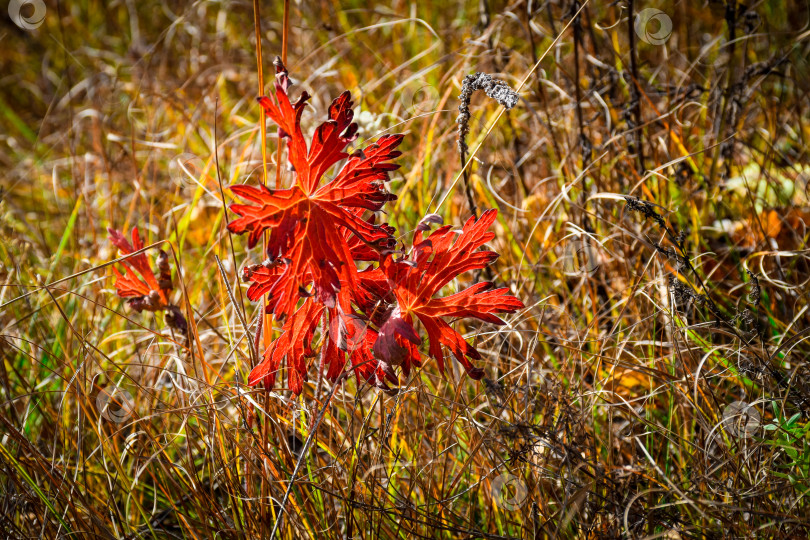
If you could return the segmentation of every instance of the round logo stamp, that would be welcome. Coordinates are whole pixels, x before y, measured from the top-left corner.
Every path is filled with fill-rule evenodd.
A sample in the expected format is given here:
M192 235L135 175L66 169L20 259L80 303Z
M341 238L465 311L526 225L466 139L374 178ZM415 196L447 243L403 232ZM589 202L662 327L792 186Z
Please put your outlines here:
M134 401L131 394L126 390L114 384L101 388L96 399L96 407L102 417L108 421L115 423L122 423L130 418L134 409Z
M412 116L416 116L428 114L437 110L440 100L440 95L438 90L430 84L418 81L413 81L402 88L400 95L400 102L405 110Z
M655 8L645 8L637 13L634 20L634 28L637 35L642 41L652 45L662 45L671 37L673 25L671 18L664 12Z
M741 438L750 438L754 436L761 424L761 417L759 411L752 405L742 401L734 401L725 407L723 413L723 419L722 423L725 429L730 435Z
M506 472L499 475L492 480L491 489L492 498L496 505L509 511L513 511L521 507L526 501L528 494L528 490L522 479L510 473Z
M592 275L598 271L600 266L598 260L596 250L591 239L586 236L580 236L571 239L566 243L564 253L562 258L564 274L571 276L588 276Z
M185 152L178 155L172 158L168 167L170 176L175 184L181 186L192 186L196 187L199 183L205 169L205 164L201 158L193 154Z
M43 0L10 0L8 7L8 14L13 23L23 30L33 30L38 28L43 24L46 14L46 6Z

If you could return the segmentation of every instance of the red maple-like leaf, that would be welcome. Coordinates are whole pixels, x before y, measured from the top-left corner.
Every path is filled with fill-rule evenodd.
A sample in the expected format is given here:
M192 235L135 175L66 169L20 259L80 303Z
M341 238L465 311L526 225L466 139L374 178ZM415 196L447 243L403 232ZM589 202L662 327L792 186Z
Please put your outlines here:
M269 259L260 264L243 267L243 281L252 282L247 292L248 299L255 302L279 287L288 272L287 265L281 257L273 260ZM380 252L366 245L345 229L342 233L343 239L348 247L353 261L357 262L380 261ZM373 282L386 282L385 276L377 270L375 274L365 271L353 277L361 280L355 283L359 288L358 293L362 295L366 288ZM275 313L275 307L279 300L280 296L276 294L270 294L267 305L266 313ZM299 277L302 283L311 283L311 276L309 272ZM394 231L393 227L383 224L382 228L392 235ZM363 299L371 300L366 294ZM299 295L304 292L299 290Z
M253 385L263 381L267 387L272 387L282 363L286 361L288 386L294 393L300 393L307 378L310 360L318 358L325 369L325 377L334 381L342 374L347 360L350 360L357 376L384 390L390 390L385 381L398 384L398 378L389 364L374 357L372 350L378 335L370 319L377 322L383 320L383 312L389 305L378 295L388 296L387 280L378 268L357 273L364 294L357 295L357 291L345 289L339 294L336 306L328 309L309 296L293 315L285 320L280 336L272 342L266 351L261 363L252 370L248 378L249 384ZM245 270L254 281L248 291L248 297L259 300L267 283L273 281L278 274L278 267L257 265ZM317 329L320 328L320 348L314 342ZM360 312L351 310L354 303L362 308Z
M373 347L379 336L378 332L369 328L361 336L362 340L349 354L350 361L358 376L362 377L376 387L385 390L389 390L387 382L398 385L399 381L397 375L389 364L376 358L373 353Z
M490 282L479 283L451 296L436 298L441 289L463 272L483 268L499 257L494 251L475 251L495 236L488 230L498 214L495 210L487 210L477 221L471 217L458 235L448 226L439 228L423 241L421 229L415 233L412 260L395 260L389 257L383 261L381 268L391 283L396 306L380 329L374 350L377 357L389 363L401 365L406 374L411 365L419 365L418 347L420 340L413 326L415 316L425 327L429 341L429 355L437 360L440 371L444 371L444 355L441 347L445 345L473 379L481 379L484 371L473 366L470 359L477 360L481 358L480 353L446 322L443 318L474 318L497 325L506 324L495 313L513 313L524 306L520 300L508 293L508 288L493 289Z
M307 375L307 360L315 356L312 344L316 329L320 322L324 307L316 302L308 301L298 310L285 320L281 334L266 350L262 362L253 368L248 378L248 385L253 386L263 381L268 388L274 385L277 373L282 362L286 357L288 386L293 393L300 394Z
M493 251L476 251L494 236L488 229L497 215L493 210L484 213L478 221L470 217L459 235L448 226L438 229L424 240L421 228L415 235L413 253L410 259L395 260L391 257L383 257L379 267L371 267L356 274L358 288L342 290L334 307L327 308L311 297L284 323L281 334L266 351L264 359L249 375L249 384L263 381L271 387L282 363L286 358L289 389L299 394L306 380L310 360L318 358L326 368L326 376L333 381L340 375L348 358L358 375L375 386L388 390L387 383L399 383L394 368L399 366L407 377L412 369L421 365L419 348L421 341L413 325L417 318L426 329L429 340L428 354L435 358L442 373L444 369L443 345L449 349L471 377L479 380L484 372L469 361L481 359L480 353L443 319L473 318L500 325L505 324L495 313L512 313L524 307L522 302L508 293L508 288L492 289L490 282L479 283L451 296L436 297L443 287L464 272L485 267L498 257ZM253 283L247 294L252 299L259 299L268 285L278 278L284 265L266 264L248 268ZM313 344L320 326L320 348Z
M155 275L144 252L124 259L122 263L126 270L124 275L114 266L113 271L116 276L115 287L118 295L123 298L128 298L127 304L137 312L148 311L155 312L162 311L169 326L188 336L188 324L181 310L176 305L169 303L169 296L173 288L167 252L160 250L157 257L158 278ZM128 255L144 248L136 226L131 233L132 245L121 232L115 229L108 228L111 242L117 247L122 255Z
M271 310L280 320L293 313L301 296L307 296L309 285L318 301L331 308L341 287L355 285L355 259L346 235L351 235L364 246L379 250L394 247L390 227L363 218L364 210L379 211L386 202L397 199L384 188L390 171L399 167L390 161L401 154L395 150L402 140L402 135L386 135L369 147L350 156L344 152L345 146L356 138L357 125L353 122L352 99L346 91L329 106L328 120L317 128L309 149L301 129L300 120L308 96L305 91L295 103L290 103L287 92L289 84L286 70L279 66L275 85L275 102L267 96L258 100L269 117L279 125L280 133L288 139L289 160L296 173L294 184L290 188L274 190L262 186L235 185L230 188L234 194L254 204L234 204L230 207L239 217L227 225L230 231L238 234L249 233L248 244L253 247L269 229L266 248L272 264L281 261L271 283L266 281L261 287L262 294L268 294ZM345 157L348 161L333 180L322 183L324 173ZM266 271L255 275L268 277Z
M171 278L168 274L168 285L166 281L167 277L164 273L168 273L168 265L165 259L166 255L163 251L159 257L160 282L156 277L144 252L126 259L122 263L127 272L123 274L114 266L113 271L116 276L115 287L119 296L123 298L129 298L129 305L138 311L156 311L164 309L168 304L168 293L171 288ZM134 227L131 233L132 245L121 232L115 229L108 228L111 242L117 247L122 255L128 255L143 248L143 244L140 238L138 228Z
M282 324L278 337L268 347L261 362L250 373L247 383L273 386L282 364L286 363L288 388L297 395L302 391L312 362L317 359L327 379L337 380L349 360L357 376L384 390L391 383L399 383L395 369L398 365L406 375L420 364L421 340L414 326L417 318L425 328L429 342L428 352L444 371L443 347L447 347L473 378L480 378L484 372L471 364L482 356L448 323L457 318L474 318L495 324L504 324L497 313L513 313L524 305L505 288L493 289L490 283L480 283L449 297L436 297L446 285L464 272L482 268L494 261L498 254L477 250L494 236L488 229L496 218L496 211L485 212L479 220L469 219L458 236L450 227L442 227L423 239L423 232L442 219L437 215L427 215L415 233L412 257L394 259L394 228L375 222L374 213L396 197L385 189L391 171L399 167L391 161L400 155L401 135L385 135L369 147L348 156L344 148L357 137L350 94L346 91L330 104L326 121L317 128L310 144L305 138L300 123L308 96L305 92L292 104L288 94L290 84L285 67L278 62L274 98L262 97L259 102L287 140L288 158L296 177L290 186L283 189L237 185L229 189L246 203L230 206L239 217L227 225L231 232L248 235L248 245L253 248L266 233L266 261L246 267L242 277L251 283L246 295L255 302L267 297L266 311ZM332 180L323 178L330 169L342 160L346 161ZM360 272L357 265L361 262L371 263Z
M307 378L310 360L317 357L325 368L325 377L335 381L342 373L348 357L357 367L357 374L381 388L386 388L383 378L397 382L396 374L382 366L371 356L371 349L377 334L364 317L352 312L350 291L341 291L336 307L327 308L313 297L308 297L298 309L284 321L280 335L268 347L261 362L253 368L248 378L249 385L253 385L263 381L267 387L272 387L282 363L286 361L288 386L295 394L300 393ZM271 281L274 270L258 264L252 272L252 278L256 280L249 290L249 297L261 298L264 279ZM320 348L315 343L315 334L320 327Z

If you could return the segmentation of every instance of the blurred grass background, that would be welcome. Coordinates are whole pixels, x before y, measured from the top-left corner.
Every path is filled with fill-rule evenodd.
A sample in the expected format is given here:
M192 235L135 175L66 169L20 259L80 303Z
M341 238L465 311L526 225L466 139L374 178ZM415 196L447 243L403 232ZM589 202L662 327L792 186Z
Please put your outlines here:
M325 401L311 383L300 398L243 386L250 367L249 343L214 257L221 258L231 287L239 287L239 268L262 259L237 237L231 253L220 185L261 181L262 169L253 4L243 1L44 1L44 17L26 30L0 12L0 352L0 528L10 538L266 538L281 516L280 504L306 439L313 434L279 527L281 538L631 538L808 537L808 454L808 293L810 13L802 1L580 2L290 2L288 66L296 88L313 96L303 122L311 132L341 90L353 92L361 135L355 147L386 132L406 132L387 217L405 241L424 214L435 211L458 226L471 214L456 144L459 84L468 73L488 72L520 89L519 105L507 112L481 94L472 99L469 193L478 208L499 208L492 275L528 305L503 327L457 324L484 355L485 381L471 381L454 366L444 379L430 360L392 397L348 379L334 393L322 422L310 432ZM179 263L174 302L194 309L195 356L154 313L135 314L114 293L108 262L117 257L105 229L137 226L148 244L167 239ZM736 330L682 295L670 279L677 267L660 227L625 209L625 194L651 202L682 236L686 252L712 299ZM260 3L266 90L272 83L272 58L281 53L283 2ZM276 137L268 125L270 182L290 183L290 171L275 179ZM635 16L651 8L664 15L634 29ZM759 277L762 301L753 303L748 269ZM683 271L676 281L698 291L695 275ZM118 417L103 407L117 387ZM259 307L244 303L250 321ZM460 286L484 276L461 276Z

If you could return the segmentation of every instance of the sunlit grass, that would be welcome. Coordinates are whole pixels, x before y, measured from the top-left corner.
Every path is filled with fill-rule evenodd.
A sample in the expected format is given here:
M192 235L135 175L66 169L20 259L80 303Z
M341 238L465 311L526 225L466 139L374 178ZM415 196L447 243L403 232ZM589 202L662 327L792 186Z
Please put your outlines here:
M456 324L482 353L487 380L473 382L454 366L442 377L431 360L392 397L349 377L336 388L325 381L317 393L317 361L300 399L280 387L269 392L245 386L252 346L239 312L254 331L260 307L244 299L239 269L262 256L225 230L229 183L258 183L263 176L251 3L92 3L48 4L42 27L24 31L4 17L0 98L0 238L0 352L2 527L10 537L224 538L267 537L277 523L283 538L458 538L808 536L807 355L808 135L806 6L787 1L754 6L750 16L737 5L734 48L725 9L666 3L657 6L674 22L672 36L660 47L637 39L630 52L627 5L586 4L579 29L572 26L553 43L575 12L568 3L498 5L473 3L393 5L291 3L288 67L297 87L314 95L303 122L312 130L338 92L349 88L358 104L361 144L385 133L406 133L387 218L405 241L425 214L434 212L459 228L470 213L460 170L456 120L462 79L471 72L488 72L515 87L530 74L512 111L476 94L472 101L470 191L477 207L500 210L490 248L501 253L490 274L527 304L502 327ZM118 256L105 231L138 225L147 245L157 242L178 259L173 302L191 310L192 344L172 333L161 315L133 312L114 293L109 262ZM677 267L661 228L625 208L625 194L649 201L684 240L685 251L729 327L693 301L676 300L670 277ZM272 82L272 57L280 53L283 2L261 6L266 87ZM758 416L748 433L728 414L736 400L752 404ZM116 422L99 403L113 386L127 391ZM277 138L268 123L268 172L275 183ZM762 286L760 304L751 303L749 269ZM678 282L701 294L695 275L682 270ZM461 278L454 288L491 277L483 272ZM280 504L299 459L299 468L283 513ZM283 166L279 185L289 184L292 173Z

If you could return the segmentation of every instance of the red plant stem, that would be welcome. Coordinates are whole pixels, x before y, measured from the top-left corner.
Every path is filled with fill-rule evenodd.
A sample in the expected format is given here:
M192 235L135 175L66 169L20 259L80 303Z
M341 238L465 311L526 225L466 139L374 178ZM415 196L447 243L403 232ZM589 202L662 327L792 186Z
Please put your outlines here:
M282 49L281 54L282 62L286 67L287 58L288 38L289 16L289 0L285 0L284 4L282 38ZM281 175L282 171L281 166L282 156L283 140L279 131L277 146L276 167L275 188L278 190L282 183ZM271 316L266 315L267 318L265 326L265 331L263 335L263 340L265 347L268 347L272 341L272 325ZM262 149L265 153L266 146L263 141ZM264 111L262 108L262 118L264 118ZM267 160L262 160L265 164ZM264 129L264 121L262 126Z
M259 0L253 0L254 13L255 33L259 94L264 95L264 83L262 55L261 34L260 13ZM263 177L262 184L267 185L266 150L266 127L265 112L263 108L260 108L260 128L262 149Z
M288 38L289 16L289 0L285 0L284 3L283 26L282 35L282 61L286 67L287 64L287 48Z
M263 57L262 55L261 32L261 21L259 0L253 0L256 48L257 70L259 91L259 95L264 95ZM266 114L263 108L260 107L260 137L262 160L262 185L267 185L267 161L266 138ZM267 426L268 422L263 421L260 428L262 449L267 449ZM260 495L264 498L267 494L267 487L262 474L260 486Z

